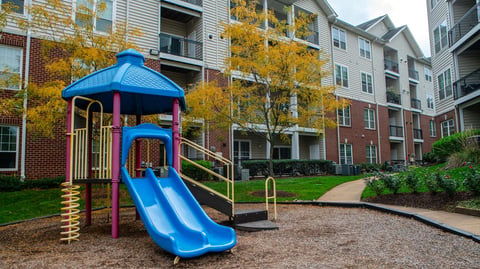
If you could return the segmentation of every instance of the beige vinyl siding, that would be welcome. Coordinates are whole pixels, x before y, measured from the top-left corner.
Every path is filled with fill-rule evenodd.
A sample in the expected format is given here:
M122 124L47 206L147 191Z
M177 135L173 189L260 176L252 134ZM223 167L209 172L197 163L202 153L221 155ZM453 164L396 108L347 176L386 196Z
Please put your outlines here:
M221 70L224 65L225 57L227 56L228 48L228 44L227 39L221 38L222 28L221 30L220 22L229 22L229 12L228 8L229 4L229 0L203 0L203 8L204 12L203 16L204 30L203 34L204 50L204 63L206 68L210 69Z
M453 61L453 55L446 49L441 50L439 53L435 53L433 31L441 22L446 21L448 30L451 29L449 18L449 13L448 2L444 1L439 1L432 11L430 5L428 5L429 28L430 40L432 55L432 72L434 89L435 103L435 112L438 114L443 114L453 109L454 105L453 96L442 100L439 99L438 90L438 75L449 67L452 71L452 82L456 81L457 79L455 75Z
M129 26L133 28L137 28L141 30L142 34L140 37L136 37L135 40L136 44L141 47L141 52L145 55L149 55L149 49L159 49L159 30L160 2L155 0L133 1L130 0L129 21Z
M250 143L250 153L251 159L265 159L267 158L266 147L266 141L258 136L250 134L243 134L239 131L235 131L234 136L234 140L237 141L249 141Z
M378 44L374 43L372 47L372 52L374 69L373 72L374 87L373 92L374 90L374 96L376 103L386 105L386 83L385 78L384 65L383 46Z
M463 77L480 68L479 63L480 55L480 51L476 51L471 49L458 55L458 79L462 78Z
M463 114L464 126L462 127L466 130L471 129L480 129L480 122L478 119L478 112L474 111L472 111L467 108L462 110ZM479 104L475 105L478 106L478 105Z
M318 155L322 160L325 155L324 154L325 149L324 148L323 139L325 139L321 136L318 136L300 135L299 150L300 154L299 158L302 159L310 159L312 153L311 150L312 150L311 146L317 147L315 146L318 145L318 151L319 149Z
M431 69L431 65L426 65L422 63L417 62L416 64L416 68L419 73L420 79L420 84L417 85L417 98L421 100L422 108L422 114L430 116L435 116L435 112L434 110L436 105L434 102L434 108L433 110L427 107L427 97L425 96L429 95L433 97L435 96L434 94L433 85L434 81L432 76L432 82L428 81L426 81L425 76L425 67Z

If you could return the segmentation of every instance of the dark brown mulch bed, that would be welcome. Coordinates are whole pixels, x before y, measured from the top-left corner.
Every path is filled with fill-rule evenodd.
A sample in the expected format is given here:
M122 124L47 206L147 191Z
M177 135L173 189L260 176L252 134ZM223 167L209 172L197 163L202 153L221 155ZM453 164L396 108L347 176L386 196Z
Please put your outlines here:
M452 210L456 202L476 198L473 194L466 192L458 192L455 196L451 197L444 193L410 193L394 194L382 195L365 199L362 201L368 202L402 206L422 208L434 210Z

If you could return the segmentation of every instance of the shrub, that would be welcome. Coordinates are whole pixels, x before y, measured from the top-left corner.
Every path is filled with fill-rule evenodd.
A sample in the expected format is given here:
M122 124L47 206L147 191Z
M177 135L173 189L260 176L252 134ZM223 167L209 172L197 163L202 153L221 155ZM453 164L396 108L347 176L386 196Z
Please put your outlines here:
M430 163L428 164L433 164L439 162L439 161L435 153L433 152L428 152L423 154L423 162Z
M273 160L274 174L277 175L291 175L291 176L299 174L308 176L311 175L320 175L327 174L332 168L332 161L324 160ZM255 176L260 174L265 176L269 175L269 160L247 160L242 162L242 168L249 169L250 176Z
M439 189L439 178L441 178L441 175L438 173L434 173L429 176L426 176L424 180L425 185L429 191L433 194L437 193Z
M46 178L35 180L25 180L24 183L24 188L27 189L44 189L57 188L65 181L65 177L63 176L59 176L61 177L50 178Z
M472 141L471 136L480 135L480 129L475 130L469 130L451 135L443 138L433 143L433 147L432 151L435 155L437 159L441 161L445 161L450 155L456 152L460 152L469 147Z
M0 191L5 192L19 191L23 189L24 188L24 184L20 179L20 177L16 176L0 176Z
M377 196L382 194L385 187L382 181L377 177L371 177L365 179L366 183L367 186L375 192Z
M413 171L409 171L406 175L404 179L405 182L407 186L413 193L417 193L421 186L420 175L416 173Z
M442 189L451 197L455 195L458 188L458 184L457 181L451 178L447 175L445 176L441 176L437 178L438 180L438 186Z
M464 173L463 172L464 179L463 184L468 191L470 191L476 195L480 195L480 171L472 167L469 167L471 168Z
M392 191L394 193L392 194L397 194L400 188L401 188L402 182L401 177L382 173L380 175L380 180L382 180L386 187Z
M191 178L198 181L207 180L211 179L211 174L203 170L188 162L184 161L182 161L182 170L181 168L182 173ZM211 168L211 163L208 161L203 160L199 160L194 162L210 170Z
M361 164L358 164L363 172L368 173L374 173L379 172L386 169L383 169L383 165L381 164L363 163L359 163Z

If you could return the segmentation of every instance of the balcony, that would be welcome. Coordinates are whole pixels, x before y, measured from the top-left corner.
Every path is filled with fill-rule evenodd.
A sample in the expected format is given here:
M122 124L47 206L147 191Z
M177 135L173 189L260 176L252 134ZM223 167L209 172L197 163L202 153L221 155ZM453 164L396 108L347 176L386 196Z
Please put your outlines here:
M421 102L420 100L415 98L411 98L411 107L414 109L421 110Z
M401 126L390 125L389 128L390 136L393 137L403 137L403 127Z
M202 42L191 40L163 33L159 33L160 43L160 52L177 56L185 57L198 60L203 60L203 46Z
M387 99L387 103L389 103L401 105L401 95L398 93L391 91L387 91L386 93Z
M463 77L457 81L453 84L454 90L454 99L456 100L467 95L480 89L480 69L478 69L473 72Z
M419 81L419 72L414 69L410 68L408 70L409 78L415 80L415 81Z
M423 138L423 133L421 129L414 128L413 130L414 134L414 139L422 140Z
M479 15L480 3L477 3L468 11L466 13L449 31L448 36L449 34L449 46L451 47L462 38L475 27L479 24Z
M389 71L393 72L397 74L399 74L399 66L398 62L393 61L388 59L384 59L384 67L385 71Z

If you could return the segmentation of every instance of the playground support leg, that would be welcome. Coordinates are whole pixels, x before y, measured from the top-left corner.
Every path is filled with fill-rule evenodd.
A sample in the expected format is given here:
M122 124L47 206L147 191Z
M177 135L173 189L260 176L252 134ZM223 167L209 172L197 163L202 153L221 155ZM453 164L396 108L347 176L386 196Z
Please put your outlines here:
M142 176L141 173L141 141L137 139L135 142L135 161L136 177L140 177ZM142 122L142 116L140 115L136 115L136 125L140 125ZM136 213L136 220L140 220L140 216L137 208L135 209Z
M92 198L92 184L90 183L86 183L85 190L85 223L87 226L91 225L91 220L92 202L91 204Z
M179 106L179 102L178 98L173 100L172 118L172 122L173 144L173 168L178 172L180 172L179 149L180 141L180 121Z
M118 238L119 234L119 203L120 163L120 138L121 128L120 123L121 119L120 110L120 102L121 100L119 92L114 92L113 97L113 117L112 158L112 238Z

